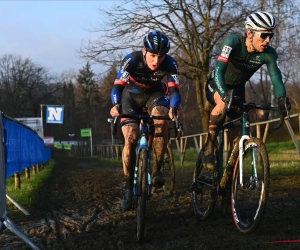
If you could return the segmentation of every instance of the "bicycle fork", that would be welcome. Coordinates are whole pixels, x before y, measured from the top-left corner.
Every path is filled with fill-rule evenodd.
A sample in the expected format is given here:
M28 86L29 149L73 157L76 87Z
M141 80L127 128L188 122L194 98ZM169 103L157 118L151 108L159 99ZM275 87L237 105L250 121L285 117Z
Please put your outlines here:
M239 180L241 187L244 187L243 174L243 159L245 150L244 146L244 142L250 139L250 135L244 135L239 139L238 143L235 144L228 161L222 178L220 182L220 186L221 188L225 188L227 182L232 173L236 160L237 159L239 159ZM251 162L253 175L249 181L250 185L255 181L256 187L257 185L257 176L256 165L256 161L254 153L254 150L251 151L252 155L251 156L252 160Z
M240 140L239 143L239 165L240 183L241 187L243 187L245 186L243 180L243 157L245 150L244 145L244 141L251 139L249 138L251 137L247 135L243 135ZM250 185L245 187L257 187L258 185L257 176L256 161L254 149L251 149L251 158L252 176L250 176L249 184L247 185Z
M249 139L251 138L247 135L244 135L240 138L239 143L239 168L240 180L240 184L242 188L244 186L243 181L243 160L244 148L243 144L244 146L244 141ZM253 160L253 155L252 158ZM253 162L252 165L253 167Z
M139 169L140 153L144 147L147 151L147 183L148 181L147 190L147 195L149 199L151 195L152 184L152 180L150 167L151 151L149 150L147 141L145 137L141 137L140 141L140 145L138 149L138 156L136 160L136 163L134 173L134 179L133 192L134 196L138 196L139 195L140 183L138 183L138 173Z

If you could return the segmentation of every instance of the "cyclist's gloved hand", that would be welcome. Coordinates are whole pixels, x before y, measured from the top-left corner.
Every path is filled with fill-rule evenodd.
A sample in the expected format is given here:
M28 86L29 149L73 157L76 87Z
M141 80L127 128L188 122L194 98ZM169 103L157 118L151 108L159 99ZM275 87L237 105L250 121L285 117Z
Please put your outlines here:
M174 117L177 117L178 113L178 108L175 106L174 106L170 108L169 112L169 116L172 121L175 121Z
M283 116L287 116L287 110L290 111L291 109L291 105L289 101L289 98L287 97L280 97L279 99L278 97L278 102L279 114Z
M121 113L121 104L117 103L111 108L110 113L110 115L113 117L119 116Z

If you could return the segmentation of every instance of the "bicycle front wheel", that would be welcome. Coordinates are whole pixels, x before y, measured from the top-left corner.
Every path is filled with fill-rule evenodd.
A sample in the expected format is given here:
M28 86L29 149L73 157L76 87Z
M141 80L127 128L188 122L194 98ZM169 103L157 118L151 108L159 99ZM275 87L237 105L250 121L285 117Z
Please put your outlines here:
M147 170L148 158L147 153L148 155L147 149L143 148L140 153L139 156L139 160L137 184L138 189L137 192L137 238L139 242L143 242L144 241L145 231L145 217L146 211L147 189L147 185L148 187L147 178Z
M261 220L266 206L268 196L269 188L270 170L268 154L265 146L261 139L257 138L251 138L244 143L244 151L242 163L242 182L240 177L241 175L239 165L239 159L237 160L233 176L232 189L232 213L234 222L239 231L246 233L250 233L257 227Z
M191 188L192 190L192 198L194 211L197 218L201 219L205 219L209 217L212 213L216 203L218 195L218 175L217 170L213 171L207 171L203 166L202 159L204 152L203 148L198 155L195 168L194 170L193 181Z
M173 195L173 193L175 185L175 168L173 152L171 147L169 143L168 142L165 155L162 168L162 172L165 180L165 184L163 187L163 189L166 195Z

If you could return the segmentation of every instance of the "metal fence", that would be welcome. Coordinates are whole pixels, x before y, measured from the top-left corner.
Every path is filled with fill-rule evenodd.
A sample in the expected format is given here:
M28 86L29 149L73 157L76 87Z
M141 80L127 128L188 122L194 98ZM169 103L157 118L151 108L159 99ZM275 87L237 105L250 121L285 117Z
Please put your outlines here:
M191 135L183 136L178 140L174 139L170 139L171 145L177 149L177 152L180 159L181 165L183 165L187 148L188 143L194 147L198 153L203 146L206 141L207 137L207 132L202 133ZM93 152L96 156L106 158L117 158L117 159L121 157L121 153L123 149L123 145L93 145ZM270 129L270 125L279 121L279 118L271 120L260 122L250 124L251 127L255 127L254 132L251 132L253 136L261 138L265 143ZM90 148L79 146L72 146L72 154L79 156L91 156ZM289 120L286 117L285 121L285 125L293 141L298 154L300 154L300 150L298 142ZM228 130L225 130L224 137L224 151L228 152ZM300 113L290 115L290 119L298 119L298 134L300 129Z
M34 165L47 163L51 158L51 148L44 146L44 142L37 133L30 128L13 119L6 116L0 111L0 143L0 168L0 234L6 227L33 249L39 249L13 222L7 215L6 198L7 198L22 211L26 214L30 214L8 195L6 193L6 179L13 175L22 171Z

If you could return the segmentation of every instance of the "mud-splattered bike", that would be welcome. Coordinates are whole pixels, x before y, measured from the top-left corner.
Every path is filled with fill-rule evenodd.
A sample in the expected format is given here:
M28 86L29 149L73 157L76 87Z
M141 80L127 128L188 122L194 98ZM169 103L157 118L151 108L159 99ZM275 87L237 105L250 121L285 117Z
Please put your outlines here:
M146 203L150 198L153 191L152 189L151 160L151 155L154 133L154 126L153 119L166 120L170 120L169 116L155 116L149 115L146 108L144 108L143 113L138 115L128 114L123 114L118 117L136 119L140 121L140 137L139 144L137 150L137 156L134 175L133 196L133 206L137 211L137 238L139 242L143 242L145 237L145 225ZM171 164L168 170L163 171L165 182L162 187L166 195L169 195L173 193L174 186L175 182L175 165ZM176 116L175 118L176 136L181 133L181 129L182 127ZM170 145L168 145L167 149L170 161L174 163L173 152L172 154L168 151L171 150ZM113 128L113 136L116 132L116 126L117 118L115 118Z
M231 210L234 223L239 231L245 233L250 233L257 227L261 220L266 206L268 196L270 180L270 167L268 155L265 144L260 138L251 137L250 132L250 126L249 113L257 109L266 110L279 111L278 107L274 107L252 103L240 103L239 108L242 114L239 118L225 122L219 132L217 145L215 147L215 158L216 162L214 171L209 171L204 168L203 163L205 145L199 152L194 171L193 182L191 186L193 207L197 218L202 219L208 218L212 213L219 195L223 196L222 204L223 214L227 209L227 204L231 203ZM238 127L241 134L232 142L233 148L227 161L225 169L223 169L223 163L224 157L223 153L224 135L224 130L233 128ZM230 109L233 98L231 99L222 119ZM281 117L278 126L274 129L278 129L284 121L284 117Z

